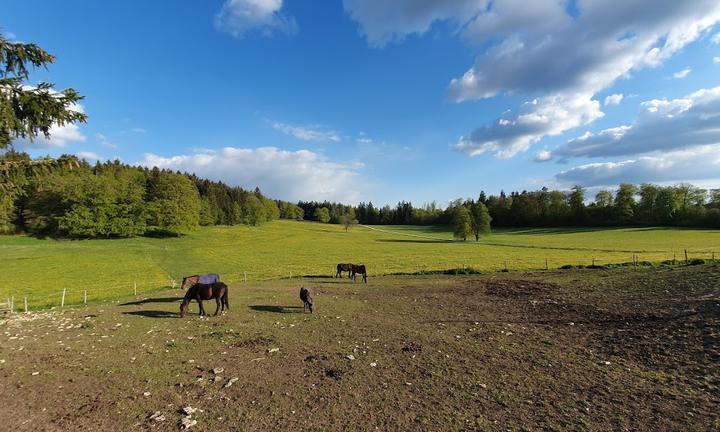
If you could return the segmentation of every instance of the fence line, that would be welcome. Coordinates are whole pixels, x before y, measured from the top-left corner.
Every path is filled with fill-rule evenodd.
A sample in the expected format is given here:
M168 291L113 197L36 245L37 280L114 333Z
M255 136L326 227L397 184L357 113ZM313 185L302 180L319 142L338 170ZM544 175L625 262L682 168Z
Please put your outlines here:
M33 308L44 308L77 304L87 304L88 300L97 301L111 301L126 297L146 294L163 290L169 286L176 290L178 282L174 279L168 279L169 285L162 285L156 281L136 282L94 289L73 289L65 287L58 291L36 296L30 293L21 294L9 292L6 298L7 309L12 313L18 309L14 302L16 295L23 300L23 308L25 312ZM369 262L370 273L378 276L396 274L408 269L414 269L417 274L423 274L430 271L438 271L455 269L491 269L497 271L524 270L548 270L560 268L559 263L549 258L537 258L533 259L506 260L490 266L486 260L476 268L470 260L459 262L412 260L408 263L382 261L378 263ZM254 281L261 282L285 278L301 277L305 274L317 274L317 271L311 271L313 267L287 266L271 273L260 275L246 271L239 273L232 273L231 283ZM655 260L656 263L665 262L675 264L690 264L693 259L703 259L715 262L715 251L693 251L682 249L684 261L677 260L677 251L666 251L666 260ZM576 261L575 265L622 264L619 260L605 260L589 255L584 263ZM640 254L633 252L630 262L633 268L640 267L643 262ZM653 258L657 258L659 254L655 251L645 252ZM334 274L334 270L326 269L329 276Z

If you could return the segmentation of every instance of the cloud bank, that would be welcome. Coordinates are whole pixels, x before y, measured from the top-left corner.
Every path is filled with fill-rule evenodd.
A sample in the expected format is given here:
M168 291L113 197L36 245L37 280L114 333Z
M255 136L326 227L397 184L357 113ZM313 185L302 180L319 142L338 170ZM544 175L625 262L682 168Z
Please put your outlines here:
M144 158L139 165L177 170L193 173L205 178L221 181L249 189L259 186L263 192L272 197L291 201L304 200L333 200L351 203L359 201L363 188L363 183L359 171L362 166L358 164L337 163L329 160L323 155L307 150L289 151L271 147L245 148L225 147L218 151L206 150L196 154L165 157L149 153Z
M618 3L598 0L538 0L530 2L519 0L344 0L345 10L359 25L369 44L376 47L398 42L408 35L426 33L436 22L448 23L457 34L478 47L481 52L472 66L461 76L450 81L448 91L449 99L458 102L486 99L502 94L527 95L532 99L519 109L477 129L459 139L455 148L472 156L492 151L497 157L510 157L527 150L532 144L547 136L559 135L570 129L589 124L604 116L595 95L618 80L644 68L657 66L711 29L720 19L720 3L715 0L680 1L674 0L629 0Z

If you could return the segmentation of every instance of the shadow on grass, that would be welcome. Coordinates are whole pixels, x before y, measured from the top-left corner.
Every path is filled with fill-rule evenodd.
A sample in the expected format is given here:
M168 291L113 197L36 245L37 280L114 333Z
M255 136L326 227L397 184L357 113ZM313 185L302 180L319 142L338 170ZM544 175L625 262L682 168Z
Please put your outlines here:
M285 306L263 305L250 305L249 308L255 311L261 312L282 313L302 313L302 306Z
M151 310L147 311L139 311L123 312L124 315L130 315L141 316L151 318L179 318L179 313L174 312Z
M178 301L183 299L180 297L167 297L163 298L151 298L120 304L120 306L141 305L149 303L170 303Z

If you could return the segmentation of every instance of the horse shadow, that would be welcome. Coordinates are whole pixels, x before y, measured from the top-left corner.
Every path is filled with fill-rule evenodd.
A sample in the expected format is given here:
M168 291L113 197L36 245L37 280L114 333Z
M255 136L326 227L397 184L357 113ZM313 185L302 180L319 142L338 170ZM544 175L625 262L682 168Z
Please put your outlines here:
M262 312L281 313L301 313L304 312L300 310L304 309L300 306L285 306L263 305L251 305L248 307L254 311Z
M150 318L179 318L179 313L173 312L153 310L149 310L147 311L131 311L121 313L124 315L129 315L140 316Z
M122 306L141 305L149 303L170 303L182 300L182 298L178 297L166 297L162 298L149 298L136 301L128 302L119 305Z

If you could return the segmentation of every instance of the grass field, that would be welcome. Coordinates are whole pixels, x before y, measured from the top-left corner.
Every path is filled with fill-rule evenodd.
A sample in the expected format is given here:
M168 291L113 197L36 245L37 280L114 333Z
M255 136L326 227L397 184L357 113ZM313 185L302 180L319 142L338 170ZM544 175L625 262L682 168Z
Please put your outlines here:
M179 292L173 290L124 299L118 304L99 304L0 318L0 416L7 431L39 431L178 430L182 407L195 407L193 431L366 431L370 430L477 431L573 430L578 431L708 431L720 428L720 317L719 264L662 268L576 270L460 276L429 275L372 277L367 285L326 278L239 283L230 285L230 312L225 315L199 320L195 302L188 317L178 319ZM316 313L304 315L297 293L300 284L310 288L315 299Z
M479 242L452 242L448 227L375 226L371 228L357 227L347 232L339 226L305 222L279 221L257 227L207 227L180 238L139 238L118 240L62 241L14 236L0 237L0 270L5 280L0 286L0 302L13 295L17 309L23 308L23 299L27 296L30 308L60 305L62 290L66 290L66 305L81 302L87 289L88 301L117 298L133 293L136 285L139 293L160 290L186 275L203 272L217 272L228 282L268 280L301 275L331 275L337 262L366 263L370 277L386 274L468 267L494 272L507 266L510 270L544 269L546 259L551 269L567 264L591 264L594 258L597 264L629 262L636 253L641 260L658 261L682 257L685 248L694 257L710 258L712 251L720 251L720 230L645 228L607 229L546 229L500 230Z

